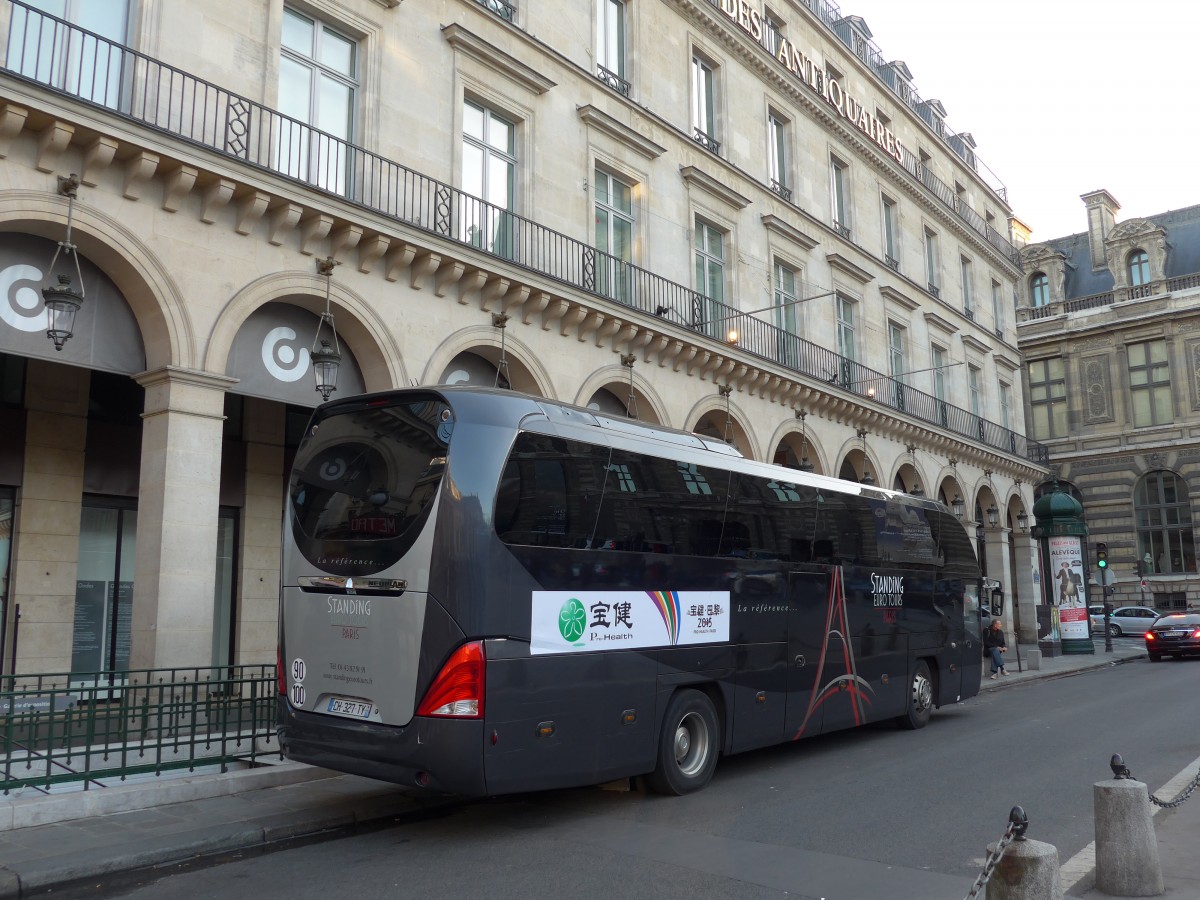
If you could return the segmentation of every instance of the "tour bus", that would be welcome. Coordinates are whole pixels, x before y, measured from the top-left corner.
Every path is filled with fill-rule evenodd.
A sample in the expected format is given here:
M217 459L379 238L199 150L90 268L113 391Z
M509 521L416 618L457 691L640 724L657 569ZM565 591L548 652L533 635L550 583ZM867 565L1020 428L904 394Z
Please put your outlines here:
M923 728L935 707L975 696L981 678L980 570L965 530L942 503L746 459L722 441L505 390L436 386L349 397L324 404L315 412L294 460L284 526L278 679L279 742L287 758L398 783L477 797L645 777L653 790L679 795L706 786L720 756L888 719L910 729Z

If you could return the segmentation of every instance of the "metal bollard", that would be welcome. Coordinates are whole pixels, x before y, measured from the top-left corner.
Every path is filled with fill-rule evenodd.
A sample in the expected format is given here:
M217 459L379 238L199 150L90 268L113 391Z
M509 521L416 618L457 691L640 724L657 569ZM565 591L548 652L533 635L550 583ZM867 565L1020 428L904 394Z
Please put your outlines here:
M1114 779L1097 782L1094 787L1095 848L1096 860L1096 888L1106 894L1119 897L1145 897L1162 895L1165 891L1147 787L1144 783L1134 780L1119 755L1114 755L1111 763Z

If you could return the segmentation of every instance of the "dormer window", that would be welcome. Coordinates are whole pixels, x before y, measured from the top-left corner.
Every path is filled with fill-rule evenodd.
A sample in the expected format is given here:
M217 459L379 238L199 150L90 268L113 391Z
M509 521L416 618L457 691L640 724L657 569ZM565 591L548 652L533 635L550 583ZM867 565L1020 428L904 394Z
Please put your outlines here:
M1136 287L1147 285L1150 280L1149 258L1145 251L1138 249L1129 254L1128 262L1129 283L1131 287Z
M1030 293L1032 306L1036 308L1046 306L1050 303L1049 282L1047 275L1041 272L1037 272L1030 278Z

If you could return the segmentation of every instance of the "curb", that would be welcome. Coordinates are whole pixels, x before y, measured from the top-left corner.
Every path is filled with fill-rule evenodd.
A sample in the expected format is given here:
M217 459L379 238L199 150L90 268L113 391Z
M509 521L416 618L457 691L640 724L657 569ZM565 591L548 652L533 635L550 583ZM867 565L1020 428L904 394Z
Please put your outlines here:
M16 798L0 802L0 832L116 813L145 809L163 805L204 799L334 777L339 773L289 761L224 773L217 777L206 775L167 778L162 780L53 795Z
M164 834L125 853L113 855L111 847L73 854L68 858L52 857L13 866L0 866L0 900L21 900L52 891L64 900L94 896L96 891L136 886L157 875L175 874L221 861L286 850L316 840L380 828L395 822L428 815L430 811L463 803L463 798L439 795L428 798L399 793L390 796L344 801L297 816L293 813L274 814L233 827L226 824L199 827L185 834ZM318 769L318 778L337 774Z

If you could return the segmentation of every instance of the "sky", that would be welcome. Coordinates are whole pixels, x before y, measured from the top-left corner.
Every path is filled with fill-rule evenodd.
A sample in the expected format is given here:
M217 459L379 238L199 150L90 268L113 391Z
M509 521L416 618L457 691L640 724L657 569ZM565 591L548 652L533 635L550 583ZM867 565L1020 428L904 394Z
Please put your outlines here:
M1106 0L1013 0L995 4L969 0L836 0L843 14L863 17L886 61L905 60L920 98L941 100L949 130L973 134L978 157L994 175L990 182L1004 184L1013 213L1031 229L1034 243L1086 231L1086 212L1080 195L1104 188L1119 202L1118 222L1200 204L1200 116L1195 98L1200 80L1200 6L1184 0L1145 0L1137 5Z

